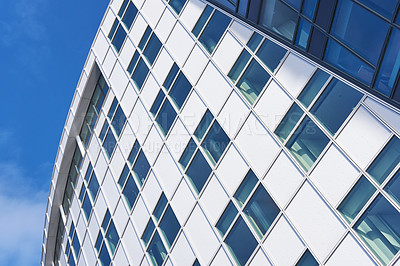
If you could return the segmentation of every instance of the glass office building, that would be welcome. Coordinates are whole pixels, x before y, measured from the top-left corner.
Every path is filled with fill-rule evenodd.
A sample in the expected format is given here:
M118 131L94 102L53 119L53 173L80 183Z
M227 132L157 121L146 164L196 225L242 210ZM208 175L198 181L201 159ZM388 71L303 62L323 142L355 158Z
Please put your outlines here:
M209 0L111 0L85 63L64 127L51 181L45 218L41 265L306 265L400 265L400 91L399 87L400 45L400 2L393 0Z

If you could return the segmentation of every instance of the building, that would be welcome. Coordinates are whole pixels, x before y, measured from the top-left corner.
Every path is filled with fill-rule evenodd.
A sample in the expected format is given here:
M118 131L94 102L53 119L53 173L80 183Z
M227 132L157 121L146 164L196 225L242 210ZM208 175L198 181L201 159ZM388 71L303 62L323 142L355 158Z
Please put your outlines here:
M44 228L42 265L162 265L400 265L400 163L399 14L400 2L393 0L241 0L237 1L171 0L113 0L108 7L89 54L73 99L61 138L50 188Z

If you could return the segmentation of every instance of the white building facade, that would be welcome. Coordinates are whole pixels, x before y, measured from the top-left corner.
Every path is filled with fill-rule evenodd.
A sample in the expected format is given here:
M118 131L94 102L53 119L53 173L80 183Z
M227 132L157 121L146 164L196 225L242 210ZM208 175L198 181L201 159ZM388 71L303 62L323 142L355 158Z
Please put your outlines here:
M400 116L399 110L255 28L209 3L201 0L112 0L108 7L89 54L70 108L59 146L49 193L43 237L42 265L308 265L395 265L400 264Z

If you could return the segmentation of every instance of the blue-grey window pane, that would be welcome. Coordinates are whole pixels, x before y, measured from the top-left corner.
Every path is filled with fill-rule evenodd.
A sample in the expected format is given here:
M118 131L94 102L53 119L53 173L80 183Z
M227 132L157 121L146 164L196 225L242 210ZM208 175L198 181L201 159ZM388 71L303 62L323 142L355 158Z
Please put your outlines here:
M303 114L303 110L295 103L294 103L289 110L275 131L275 133L283 142L287 138L293 129L300 119Z
M167 91L169 91L172 84L179 70L179 68L176 63L174 63L169 72L168 75L165 80L163 84L164 88L166 88Z
M245 265L248 260L256 247L258 243L254 237L250 230L241 216L239 218L230 232L225 241L226 244L230 250L236 261L240 265Z
M147 42L147 41L149 37L152 32L151 28L149 27L151 26L147 26L147 27L144 33L138 46L139 49L142 50L143 50L144 47Z
M148 42L144 51L143 54L152 66L159 52L162 45L155 33L154 32L150 38L149 42Z
M198 194L201 191L211 172L211 168L204 157L200 151L199 149L187 170L186 174L192 183Z
M65 250L65 254L68 256L69 255L70 247L70 243L71 242L67 241L67 245Z
M218 161L227 147L230 141L230 139L222 128L217 121L215 121L201 145L204 149L209 158L211 159L214 164L215 165Z
M119 236L116 229L114 224L112 220L105 236L105 240L106 239L111 252L112 257L113 256L115 251L119 240Z
M237 13L243 16L244 17L246 17L247 13L248 5L249 0L239 0L239 4Z
M72 249L76 258L78 258L79 252L81 247L80 242L76 233L75 234L72 241L72 248L74 249Z
M256 32L254 32L252 36L248 42L247 45L250 49L250 51L251 49L254 53L260 43L263 37L259 34Z
M109 266L111 263L111 259L109 254L105 245L103 245L100 252L99 259L102 265L103 266Z
M122 21L126 26L128 29L129 30L138 11L134 4L131 1L126 12L122 20Z
M120 25L119 26L115 35L112 42L113 45L117 51L118 52L119 52L123 44L127 34L124 28Z
M118 102L115 97L114 99L108 113L108 115L107 115L110 120L112 119L117 106L118 106Z
M222 238L224 236L234 220L238 212L236 208L232 202L230 201L228 205L223 213L220 218L216 225L216 227L218 230Z
M304 19L300 19L296 40L296 45L301 48L305 50L307 49L308 42L311 30L311 25L308 21Z
M376 190L374 186L363 176L360 179L342 202L338 208L338 210L350 224L358 214L374 193Z
M396 9L397 0L359 0L359 2L360 2L371 8L373 10L378 12L383 15L389 19L391 19L393 14L393 13Z
M386 185L385 190L397 203L398 204L400 205L400 171L398 171L393 177L390 182Z
M155 229L155 227L154 223L152 219L150 219L143 234L142 239L146 247L147 246Z
M320 96L312 108L311 111L316 117L325 127L332 135L334 135L354 108L358 103L362 97L361 93L340 81L334 78Z
M380 68L375 84L375 88L386 95L390 97L400 66L400 31L393 28L389 42L382 62Z
M129 0L124 0L124 1L120 8L118 12L118 16L121 18L122 18L122 14L123 15L127 5L129 2Z
M161 108L161 109L156 119L156 121L159 125L161 128L164 135L166 136L174 121L177 115L176 111L168 100L166 100Z
M324 57L324 60L329 63L341 70L352 76L360 81L369 85L371 83L374 71L371 67L361 60L354 55L346 49L331 39L329 39L328 42Z
M71 266L76 266L75 260L73 256L71 255L68 260L68 265Z
M302 0L283 0L291 6L298 10L300 10Z
M93 168L91 163L89 163L89 165L85 175L85 178L84 178L86 182L89 182L90 177L93 171Z
M165 97L165 93L160 88L160 90L150 110L150 112L154 115L152 116L156 116L157 113Z
M302 122L288 142L286 146L301 165L307 172L319 156L323 150L329 142L329 138L315 125L313 121L306 117Z
M163 212L166 206L167 202L168 202L166 197L165 197L164 193L163 193L160 198L158 202L154 211L153 210L153 214L157 222L160 219Z
M315 10L317 2L317 0L304 0L303 8L302 9L302 13L307 17L312 20L313 20Z
M169 94L178 108L180 110L189 93L192 87L190 83L182 72L180 72L178 76L169 93Z
M260 19L260 24L270 30L291 41L293 40L298 18L297 12L284 4L279 0L268 0L263 2Z
M101 232L99 230L99 233L95 244L95 248L98 253L100 252L100 248L103 240L103 236Z
M249 61L251 56L250 55L244 48L241 54L230 71L228 75L234 83L235 83L241 73Z
M119 23L118 19L115 19L115 20L109 33L108 37L111 41L113 37L118 25L119 25Z
M159 232L156 232L150 244L148 249L148 253L152 261L153 265L162 265L167 255L167 252L158 233Z
M129 176L124 189L123 192L122 192L128 204L129 209L132 210L134 204L138 196L139 192L139 191L136 184L131 175L129 175Z
M264 43L262 45L259 49L256 55L257 55L264 64L273 72L279 64L283 58L286 53L286 49L283 48L268 39L265 39Z
M121 107L122 106L119 106L116 112L112 121L112 125L114 129L117 136L118 137L119 137L121 133L126 121L126 117Z
M193 155L197 147L197 146L193 139L191 138L182 155L180 159L179 158L179 162L183 167L185 169Z
M237 87L250 104L253 104L264 87L268 80L269 80L270 76L264 68L254 59L253 59L238 82Z
M119 187L122 189L129 174L130 173L127 165L126 163L121 174L118 181Z
M196 259L192 266L201 266L198 260L199 259Z
M210 54L213 52L216 46L226 29L231 20L229 17L220 12L216 10L199 38L199 41Z
M109 130L105 139L104 144L103 142L103 147L105 150L108 157L109 158L110 158L112 154L116 144L116 140L114 136L114 135L111 130Z
M379 195L359 220L353 227L364 242L375 254L379 258L381 262L387 265L394 256L400 250L400 213L381 195Z
M306 251L297 263L296 266L318 266L319 264L315 259L309 250L307 249Z
M400 161L400 141L397 137L393 137L383 150L373 162L367 171L379 184L382 184L389 174L390 174Z
M92 177L89 184L88 189L90 193L91 199L92 197L93 202L95 201L99 188L99 184L96 175L93 173Z
M128 158L128 162L132 165L133 164L138 153L140 149L140 145L138 141L136 139L134 146L133 146L129 156Z
M109 222L111 218L111 216L109 210L107 209L104 219L103 218L102 226L101 226L104 232L106 230Z
M251 192L254 188L258 181L257 177L251 169L247 174L245 178L237 190L234 196L236 200L240 207L242 207L247 199Z
M82 184L79 196L79 200L82 202L83 202L83 198L85 194L86 190L86 188L84 184L82 182Z
M262 238L273 222L279 213L281 211L268 193L261 184L257 189L243 211L246 216L252 225L259 237Z
M207 109L206 113L205 114L199 124L194 134L199 141L202 139L205 133L209 127L214 117L213 116L209 110Z
M319 69L314 73L314 75L313 76L301 93L298 97L298 99L307 109L311 103L319 92L329 77L329 74Z
M136 177L136 178L141 186L143 185L144 181L145 180L150 168L150 165L142 149L139 154L137 158L136 162L133 168L133 172L135 173Z
M170 205L168 207L159 225L159 227L167 242L168 247L172 247L171 246L175 240L181 226L180 225Z
M192 31L192 32L197 38L204 26L211 14L213 10L213 8L208 5L207 5L205 9L201 15L195 26Z
M131 75L139 59L139 55L140 56L138 52L136 50L133 56L127 69L127 70Z
M144 60L141 58L132 76L132 80L134 81L136 85L138 90L140 91L143 84L149 71L149 69Z
M89 220L90 214L92 209L92 205L88 196L88 194L86 194L86 195L83 202L82 207L83 210L87 221Z
M181 11L183 7L186 2L186 0L170 0L169 3L169 4L174 11L179 15L179 14Z
M373 64L377 63L385 38L389 25L382 20L357 4L349 0L340 0L337 7L334 21L332 25L331 34L336 37L347 45L358 54Z
M99 137L101 141L104 141L105 136L109 128L108 122L106 120L105 122L100 133Z

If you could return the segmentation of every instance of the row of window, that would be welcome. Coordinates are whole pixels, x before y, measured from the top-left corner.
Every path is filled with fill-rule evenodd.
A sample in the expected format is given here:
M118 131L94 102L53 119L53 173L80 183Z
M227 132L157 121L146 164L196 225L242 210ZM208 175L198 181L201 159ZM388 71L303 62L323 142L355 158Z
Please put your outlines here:
M82 209L87 222L88 221L91 214L93 206L95 203L96 198L100 187L98 181L91 163L90 162L82 184L79 196L79 200L81 203Z
M79 253L81 249L81 245L78 236L73 222L72 221L69 233L66 240L66 246L65 250L66 260L70 266L75 266L78 259Z
M104 218L96 240L95 247L97 254L102 266L109 266L111 262L111 259L114 255L120 238L110 214L109 210L107 209L106 213Z

